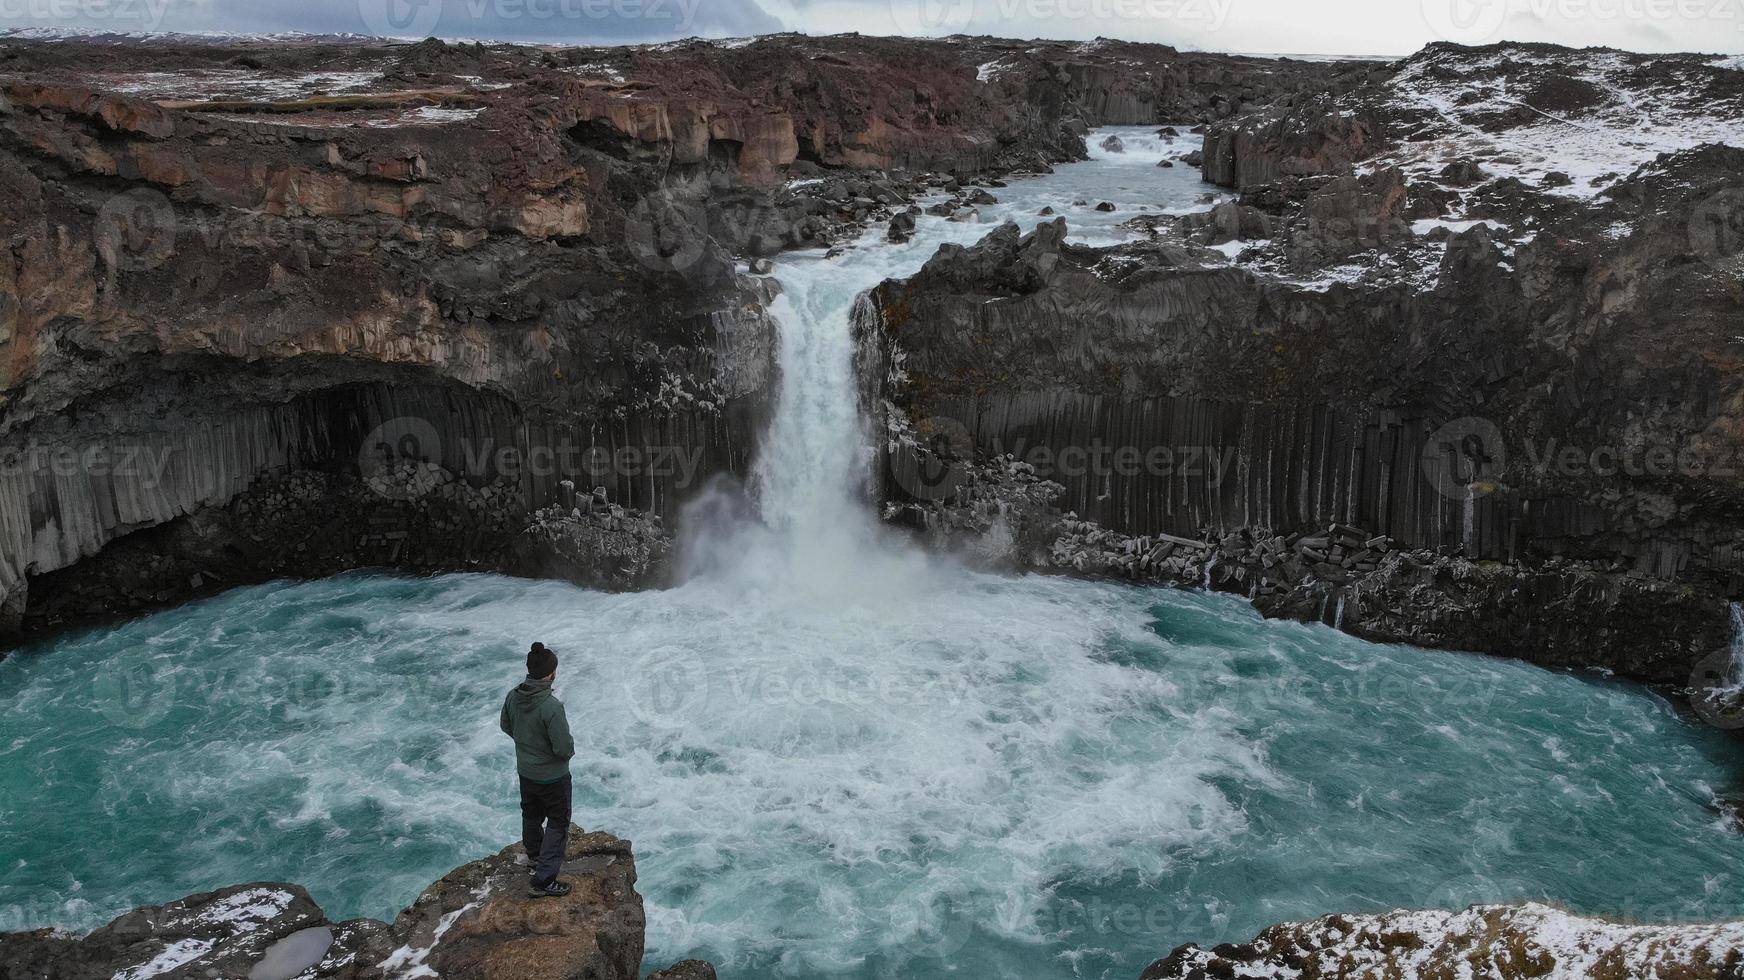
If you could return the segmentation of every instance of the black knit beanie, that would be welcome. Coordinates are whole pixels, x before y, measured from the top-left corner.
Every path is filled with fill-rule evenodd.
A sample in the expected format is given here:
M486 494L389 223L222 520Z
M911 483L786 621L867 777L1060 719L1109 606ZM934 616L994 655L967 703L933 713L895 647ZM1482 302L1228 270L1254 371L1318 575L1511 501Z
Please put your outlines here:
M535 642L532 647L527 657L527 667L528 677L540 679L550 676L556 669L558 665L558 658L556 654L547 648L541 643Z

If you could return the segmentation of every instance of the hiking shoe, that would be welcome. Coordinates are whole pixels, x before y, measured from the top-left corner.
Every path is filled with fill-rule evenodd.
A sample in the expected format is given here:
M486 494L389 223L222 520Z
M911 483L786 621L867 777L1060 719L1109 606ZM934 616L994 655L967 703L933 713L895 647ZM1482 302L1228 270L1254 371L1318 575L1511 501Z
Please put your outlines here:
M534 897L565 897L572 891L570 885L558 879L553 879L545 882L533 881L529 883L529 896Z

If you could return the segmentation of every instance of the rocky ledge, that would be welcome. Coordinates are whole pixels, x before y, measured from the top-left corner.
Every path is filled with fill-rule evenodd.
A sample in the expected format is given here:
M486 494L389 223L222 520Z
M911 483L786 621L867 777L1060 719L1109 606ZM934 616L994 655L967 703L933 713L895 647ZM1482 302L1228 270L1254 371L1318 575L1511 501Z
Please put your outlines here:
M199 980L216 977L255 980L391 980L420 977L453 980L642 980L646 921L631 844L612 835L571 826L563 874L574 890L565 898L528 898L527 869L519 844L447 873L390 922L362 919L333 922L299 885L268 882L239 885L135 910L82 937L51 929L0 935L0 976L22 980ZM1338 915L1269 927L1248 943L1180 947L1145 969L1138 980L1302 980L1369 977L1424 978L1480 976L1506 980L1604 980L1651 976L1701 980L1733 980L1744 975L1744 923L1633 925L1577 916L1544 904L1474 906L1462 912L1402 910L1375 915ZM648 980L714 980L717 971L705 961L686 960L649 975Z
M1463 912L1397 911L1380 915L1332 915L1308 922L1270 926L1249 943L1219 945L1210 951L1187 944L1145 969L1140 980L1236 980L1310 980L1314 978L1392 977L1397 978L1484 977L1499 980L1625 980L1650 976L1686 980L1731 980L1744 974L1744 923L1664 926L1633 925L1577 916L1549 906L1531 903L1518 906L1475 906Z
M456 869L428 888L390 923L367 919L332 922L300 885L255 882L188 897L166 905L140 908L81 938L52 930L0 936L0 976L22 980L192 980L215 977L255 980L369 980L437 976L453 980L641 980L645 919L631 844L610 834L571 827L563 875L573 888L566 898L529 898L527 869L519 844ZM714 980L715 969L701 961L685 961L652 976L667 980Z

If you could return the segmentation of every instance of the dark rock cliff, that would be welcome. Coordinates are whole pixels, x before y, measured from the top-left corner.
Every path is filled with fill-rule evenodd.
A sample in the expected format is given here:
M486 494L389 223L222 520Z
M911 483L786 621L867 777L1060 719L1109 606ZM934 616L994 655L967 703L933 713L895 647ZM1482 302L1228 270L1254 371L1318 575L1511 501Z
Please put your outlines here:
M9 254L0 283L0 634L150 607L243 580L377 564L553 573L622 588L658 579L663 532L643 534L626 550L596 535L675 516L684 499L715 474L744 472L756 449L774 382L775 325L765 313L774 282L738 272L734 258L827 243L887 213L923 187L1080 157L1085 126L1106 121L1218 118L1308 84L1319 68L1129 45L1112 52L1074 44L776 37L748 43L563 50L448 44L0 44L0 224ZM374 470L430 465L450 487L440 503L369 486ZM1240 98L1212 105L1202 86L1212 78ZM174 524L99 562L110 543ZM831 178L802 194L784 186L794 177Z
M1667 151L1572 194L1554 179L1539 188L1507 176L1462 189L1463 175L1427 172L1421 160L1380 154L1420 135L1405 105L1457 55L1439 47L1371 78L1342 99L1400 110L1364 115L1334 98L1261 113L1213 131L1207 142L1206 173L1245 191L1210 215L1135 221L1150 238L1111 250L1068 245L1062 224L1022 237L1008 226L972 249L946 248L912 279L882 285L863 314L870 377L889 382L873 393L919 433L960 432L961 458L1045 455L1035 476L1060 483L1059 509L1131 538L1128 560L1095 565L1113 573L1198 581L1250 595L1268 613L1335 622L1362 636L1519 655L1547 663L1610 667L1647 680L1680 682L1727 643L1727 600L1744 593L1744 483L1740 479L1744 291L1736 272L1744 150L1717 144ZM1550 53L1531 49L1510 62L1508 50L1463 52L1468 69L1534 79ZM1674 58L1650 71L1726 83L1697 59ZM1165 567L1157 534L1192 540L1196 558ZM1519 116L1487 130L1489 140L1531 143ZM1491 148L1476 165L1498 169L1523 162ZM904 502L914 481L895 478L890 491ZM1596 53L1594 73L1613 70L1608 55ZM895 472L918 465L899 448ZM1206 248L1239 239L1235 254Z

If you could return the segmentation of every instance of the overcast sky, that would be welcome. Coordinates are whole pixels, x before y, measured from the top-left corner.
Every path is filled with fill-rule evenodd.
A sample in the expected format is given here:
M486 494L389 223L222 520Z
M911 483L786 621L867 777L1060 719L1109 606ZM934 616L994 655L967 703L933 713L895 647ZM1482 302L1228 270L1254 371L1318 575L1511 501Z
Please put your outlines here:
M580 43L641 42L689 36L734 36L781 31L921 35L968 33L1076 39L1104 36L1169 43L1184 48L1244 52L1398 55L1438 38L1476 44L1501 39L1549 41L1575 45L1606 45L1644 51L1689 50L1744 53L1744 0L0 0L0 25L11 27L74 27L135 31L308 31Z

